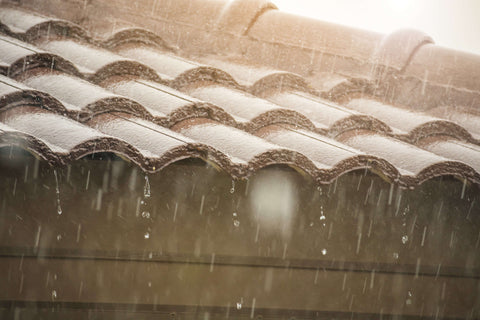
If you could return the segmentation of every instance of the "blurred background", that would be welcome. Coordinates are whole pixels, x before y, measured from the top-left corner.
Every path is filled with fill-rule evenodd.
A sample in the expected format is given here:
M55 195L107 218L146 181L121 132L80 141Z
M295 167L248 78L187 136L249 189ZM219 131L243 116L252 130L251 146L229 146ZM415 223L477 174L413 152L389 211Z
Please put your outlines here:
M274 3L282 10L322 20L384 33L388 33L401 28L414 28L424 31L434 39L436 44L461 50L480 54L480 0L347 0L338 0L332 1L320 0L275 0Z

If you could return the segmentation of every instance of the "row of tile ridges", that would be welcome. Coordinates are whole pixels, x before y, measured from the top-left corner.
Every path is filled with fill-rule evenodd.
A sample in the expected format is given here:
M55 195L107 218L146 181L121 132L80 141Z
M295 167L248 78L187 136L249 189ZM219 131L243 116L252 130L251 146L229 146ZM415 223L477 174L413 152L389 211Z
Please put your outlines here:
M125 58L97 70L92 74L82 74L73 63L55 54L44 52L20 59L4 69L3 73L13 78L18 77L27 69L39 67L43 63L45 67L51 67L82 78L95 83L100 83L118 72L115 68L122 69L122 74L135 76L165 84L175 89L180 89L191 84L196 81L212 81L263 97L263 92L279 85L284 89L296 90L318 96L331 98L338 96L338 92L352 91L356 92L369 91L372 84L356 79L348 79L325 92L318 92L313 88L299 75L275 70L270 74L259 79L249 86L239 84L234 77L227 72L214 67L204 66L199 66L172 79L162 79L161 75L150 67L138 61L133 61ZM59 35L76 39L105 48L113 48L125 43L140 43L157 46L164 51L174 52L174 49L163 41L160 37L146 30L140 29L130 29L119 31L106 40L100 40L90 37L86 31L71 22L45 18L45 21L34 25L24 32L14 32L6 25L0 23L5 33L31 42L38 37ZM444 132L454 133L457 139L475 144L479 144L478 138L473 136L464 128L450 121L446 120L436 124L448 126ZM415 128L415 132L410 132L394 135L397 138L412 143L419 139L418 132L425 131L425 127L433 127L429 124L427 126ZM296 119L302 119L301 124L313 130L317 129L303 114L295 114ZM375 129L387 134L393 132L392 128L379 120ZM319 130L323 134L329 133Z
M396 168L387 161L377 157L364 155L358 156L356 161L351 160L340 163L334 168L326 170L320 168L312 161L300 153L284 149L278 149L275 155L270 152L258 155L250 164L235 164L232 157L207 145L189 141L186 147L182 147L180 151L169 150L171 155L162 160L156 161L141 156L141 152L135 151L135 147L124 145L118 142L113 144L121 147L115 151L126 155L147 170L157 170L176 159L173 154L181 158L187 155L211 159L237 178L248 176L254 169L281 161L294 165L309 173L321 182L330 182L340 173L363 167L377 167L385 175L406 185L412 185L437 174L429 168L425 168L426 174L418 173L415 178L402 176ZM262 120L254 126L251 122L239 122L220 107L193 99L192 98L186 111L176 112L165 117L155 117L139 103L128 98L118 97L123 102L115 104L125 108L112 109L108 103L94 103L81 110L69 110L62 102L43 92L22 88L20 93L4 96L1 103L4 109L28 100L27 105L40 105L45 108L83 122L88 122L97 115L107 112L121 111L126 112L168 128L185 119L195 117L206 117L230 126L236 127L253 133L261 127L281 122L293 124L320 134L333 136L340 133L337 128L321 129L317 127L305 116L296 112L291 112L280 121L275 116L271 117L271 123L265 122L266 117L258 117ZM32 40L46 30L58 29L61 25L62 34L97 46L112 48L117 44L132 41L160 47L172 51L166 44L153 34L143 30L135 29L122 31L105 41L93 39L82 29L68 22L48 19L48 23L40 23L22 33L12 31L7 26L3 26L3 32L22 40ZM25 65L26 59L21 59L7 67L7 75L20 79L25 72L37 68L46 62L51 63L50 67L84 79L99 83L111 77L116 73L101 76L97 73L89 76L82 73L74 64L59 56L46 53L32 55L29 65ZM190 76L168 80L153 76L157 72L138 62L146 72L138 73L128 71L127 75L136 76L148 81L153 81L180 89L185 85L190 85L192 80ZM337 125L337 127L345 126L343 130L380 128L379 131L387 134L393 131L389 126L374 118L359 115L357 119L358 124L351 125L352 119L348 119L349 125ZM212 68L210 72L221 76L207 77L203 76L202 81L212 81L248 92L258 92L258 86L245 87L239 84L234 78L224 71ZM63 156L47 151L48 146L38 141L32 145L43 146L37 152L41 153L53 163L65 163L81 155L72 149ZM311 94L316 94L300 76L286 74L291 78L294 89ZM465 165L463 169L456 173L478 183L478 172ZM22 136L25 141L36 140L33 136L20 133L10 129L1 129L11 136ZM458 130L463 133L462 140L479 144L466 130ZM363 117L377 125L362 127ZM112 144L111 139L116 139L109 136L105 143L105 148ZM73 149L83 150L87 153L92 151L78 146ZM405 140L408 135L398 136ZM279 75L284 77L286 72ZM192 114L193 109L198 113ZM32 63L37 58L37 63Z

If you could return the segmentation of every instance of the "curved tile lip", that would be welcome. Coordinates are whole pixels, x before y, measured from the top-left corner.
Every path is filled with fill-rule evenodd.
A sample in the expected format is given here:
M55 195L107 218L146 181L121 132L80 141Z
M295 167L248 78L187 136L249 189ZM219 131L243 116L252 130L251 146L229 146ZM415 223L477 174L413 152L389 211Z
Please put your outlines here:
M314 95L318 95L318 92L309 85L307 80L300 75L289 72L280 71L269 75L264 76L253 83L248 89L250 93L259 97L267 97L273 92L294 90L295 91L299 91L309 93Z
M208 84L214 85L215 84L220 84L224 85L228 87L244 90L244 89L229 73L217 68L206 66L199 66L186 71L179 75L174 79L170 82L170 86L178 90L188 87L193 86L197 83Z
M311 159L296 151L279 147L278 149L270 150L257 155L249 161L248 161L246 166L244 166L242 174L240 178L247 178L253 174L254 172L272 165L286 165L298 171L300 169L301 171L306 173L314 179L318 174L319 169Z
M370 94L374 95L377 85L375 81L371 79L363 78L348 78L347 81L338 83L327 91L323 91L318 94L321 98L340 103L344 101L350 99L351 95L362 94Z
M38 68L43 68L62 72L82 78L83 76L76 66L71 62L55 54L45 52L43 53L37 53L30 55L25 56L19 59L10 65L7 72L7 76L12 78L17 79L21 78L25 73Z
M82 40L88 42L95 42L86 30L78 25L66 20L56 19L52 19L47 21L37 24L28 29L23 35L23 39L29 42L35 42L40 39L44 38L48 38L52 36L65 37Z
M98 115L106 113L113 113L118 112L125 113L137 116L144 119L151 120L155 119L152 115L144 106L137 102L131 99L125 97L119 96L115 96L113 97L107 97L96 101L87 105L83 108L89 112L83 117L79 117L78 121L85 122Z
M180 122L187 119L194 118L207 118L226 125L234 127L238 127L239 126L235 119L231 115L221 108L215 105L209 103L203 102L197 102L189 105L178 108L169 114L165 120L165 126L171 127ZM159 124L163 122L160 119Z
M104 48L115 51L117 48L127 44L136 43L141 44L147 46L152 46L162 50L173 52L177 52L177 49L172 47L164 40L158 35L149 30L142 28L138 28L134 27L118 31L113 35L107 39L103 40L101 44Z
M49 94L44 92L32 89L30 90L21 90L3 96L0 100L0 112L22 106L31 106L49 110L55 113L59 114L66 115L70 113L61 102Z
M404 139L413 144L417 144L421 140L428 137L437 135L448 136L452 137L460 141L468 142L470 143L479 145L480 141L474 138L466 129L459 125L451 121L447 120L438 120L436 121L432 121L422 124L411 130L408 134L404 135L396 135L400 139Z
M267 111L262 113L256 117L250 120L243 123L238 123L237 127L251 133L256 131L263 127L268 126L274 124L289 124L298 127L304 128L312 131L316 131L317 129L315 125L312 121L302 114L294 110L279 107L278 109Z
M451 161L445 161L433 164L423 169L414 177L414 181L411 183L413 186L422 184L424 182L433 178L444 176L453 176L459 178L464 179L473 183L480 185L480 173L470 166L462 162L453 160ZM405 178L408 180L408 177Z
M355 130L367 130L372 131L377 133L389 135L393 131L388 125L381 121L376 118L366 115L358 114L356 115L352 115L345 118L339 120L332 124L328 130L328 135L332 137L336 137L348 131Z
M145 80L155 81L156 82L165 84L166 82L155 70L139 62L132 60L122 60L113 62L104 66L87 77L89 81L97 84L110 78L116 76L131 76L138 77Z
M341 161L336 164L330 169L324 172L320 172L316 179L319 184L329 184L348 172L359 170L370 170L382 178L387 181L398 183L403 187L408 187L401 179L402 175L396 167L386 160L382 158L374 156L362 154L360 154L348 158Z
M139 150L122 140L114 137L106 136L102 137L97 137L83 142L71 148L65 158L69 162L80 159L89 155L101 152L109 152L125 156L130 160L138 165L142 164L144 159L141 154Z

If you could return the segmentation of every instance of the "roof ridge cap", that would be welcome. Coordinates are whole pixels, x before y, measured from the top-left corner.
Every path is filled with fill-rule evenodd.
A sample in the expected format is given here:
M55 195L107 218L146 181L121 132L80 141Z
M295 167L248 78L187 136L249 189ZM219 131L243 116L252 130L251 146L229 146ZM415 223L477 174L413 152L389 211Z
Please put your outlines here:
M231 1L226 1L224 6L214 27L216 30L230 33L235 35L242 36L246 36L251 28L262 14L270 10L276 10L278 9L273 3L268 0L235 0Z

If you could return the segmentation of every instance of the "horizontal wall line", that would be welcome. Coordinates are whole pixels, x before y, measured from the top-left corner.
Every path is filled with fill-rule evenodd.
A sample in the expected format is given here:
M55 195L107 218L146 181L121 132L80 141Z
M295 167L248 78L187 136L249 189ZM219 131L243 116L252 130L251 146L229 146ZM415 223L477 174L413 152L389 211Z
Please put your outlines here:
M16 247L0 247L0 258L24 258L74 260L104 260L161 263L196 264L207 264L251 267L305 269L346 272L380 273L436 277L451 277L480 279L480 270L476 268L466 268L438 265L425 265L366 262L323 260L281 258L277 257L242 256L218 255L202 255L171 253L140 252L70 249L48 248Z
M122 312L123 316L134 314L140 314L144 317L150 315L164 319L189 319L192 315L192 319L196 319L200 316L208 314L207 319L276 319L330 319L367 320L391 320L400 319L404 320L427 319L436 319L438 316L369 313L360 313L336 311L312 310L303 310L263 308L255 308L243 307L239 309L232 305L227 307L213 306L162 305L150 304L112 303L98 303L31 301L9 300L4 301L0 300L0 316L4 312L10 312L13 314L18 309L30 309L35 312L40 312L44 309L50 313L55 313L73 311L77 317L79 310L89 314L102 313L102 319L109 319L108 312L116 312L110 316L117 318L118 312ZM441 319L452 320L458 320L466 318L443 317L443 315Z

